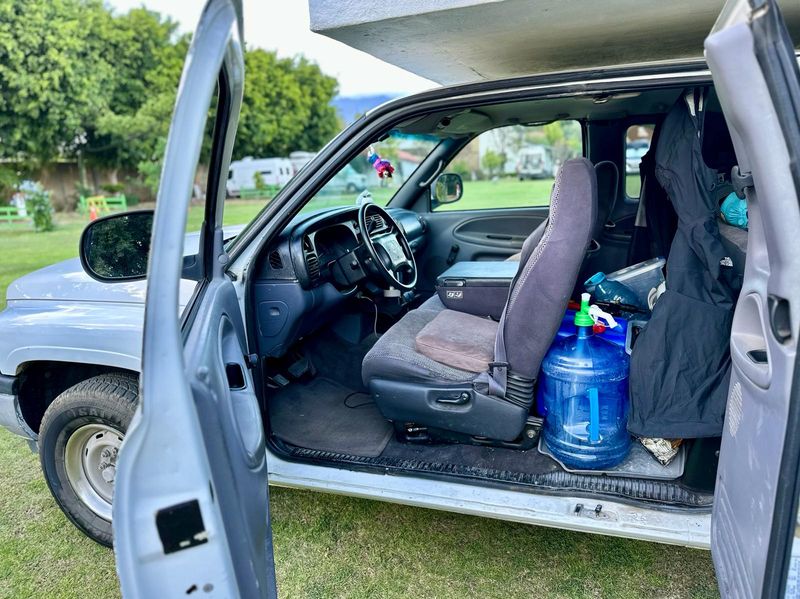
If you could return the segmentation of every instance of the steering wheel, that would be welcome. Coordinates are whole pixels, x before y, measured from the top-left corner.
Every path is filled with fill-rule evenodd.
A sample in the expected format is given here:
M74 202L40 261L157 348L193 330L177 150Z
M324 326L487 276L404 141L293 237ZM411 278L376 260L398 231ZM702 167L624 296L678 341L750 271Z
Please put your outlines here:
M371 202L365 202L359 207L358 218L358 223L363 239L363 244L368 254L368 264L371 270L380 276L391 287L407 291L414 289L417 281L417 269L413 253L402 229L387 211ZM368 219L370 215L381 216L387 228L372 232L368 226ZM375 223L374 217L369 223Z

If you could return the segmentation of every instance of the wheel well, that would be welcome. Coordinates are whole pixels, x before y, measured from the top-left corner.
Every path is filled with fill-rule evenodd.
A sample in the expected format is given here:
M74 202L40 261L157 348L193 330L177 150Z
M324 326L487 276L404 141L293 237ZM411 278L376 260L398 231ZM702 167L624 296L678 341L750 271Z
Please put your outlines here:
M65 390L79 382L98 375L115 372L128 373L138 377L138 373L133 371L116 367L101 365L48 361L26 363L18 369L18 376L20 381L19 394L19 402L22 415L26 423L32 430L38 433L41 421L45 411L52 401Z

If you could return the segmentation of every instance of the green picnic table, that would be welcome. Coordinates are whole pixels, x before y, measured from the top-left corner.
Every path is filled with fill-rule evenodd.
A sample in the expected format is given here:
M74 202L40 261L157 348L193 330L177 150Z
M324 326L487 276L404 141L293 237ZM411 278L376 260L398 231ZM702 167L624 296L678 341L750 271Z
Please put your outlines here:
M29 216L21 214L19 209L15 206L0 206L0 224L10 227L21 225L27 226L32 222Z
M92 208L96 209L96 214L100 215L118 211L127 211L127 198L122 194L118 194L113 196L104 196L100 195L87 197L83 196L79 196L78 211L82 214L86 214L90 213Z

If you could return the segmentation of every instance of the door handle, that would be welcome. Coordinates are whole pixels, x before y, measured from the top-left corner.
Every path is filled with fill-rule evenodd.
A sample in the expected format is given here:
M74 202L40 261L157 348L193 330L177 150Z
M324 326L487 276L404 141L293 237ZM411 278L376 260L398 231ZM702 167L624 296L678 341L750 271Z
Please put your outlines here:
M486 234L487 239L493 240L508 241L512 241L513 237L511 235L499 234Z
M768 356L766 350L762 350L750 350L746 354L750 360L757 364L768 364Z
M768 389L772 375L772 365L769 359L770 350L768 341L769 327L769 316L767 303L755 291L739 298L734 317L730 340L731 356L735 367L740 371L741 375L760 388Z

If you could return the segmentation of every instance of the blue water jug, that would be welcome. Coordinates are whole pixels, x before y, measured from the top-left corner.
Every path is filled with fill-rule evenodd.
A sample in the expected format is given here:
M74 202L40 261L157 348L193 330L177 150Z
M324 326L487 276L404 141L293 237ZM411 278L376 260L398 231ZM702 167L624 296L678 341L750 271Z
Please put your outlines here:
M636 293L628 286L617 281L608 280L604 272L598 272L589 279L584 282L585 287L592 292L596 300L612 303L617 303L644 308L641 304L640 300Z
M589 313L589 294L583 294L581 308L574 318L576 333L570 336L556 339L543 361L537 390L537 403L544 408L545 417L543 437L551 453L567 467L578 469L605 469L615 466L627 456L630 446L630 437L627 431L629 358L622 347L594 334L592 330L593 320Z

